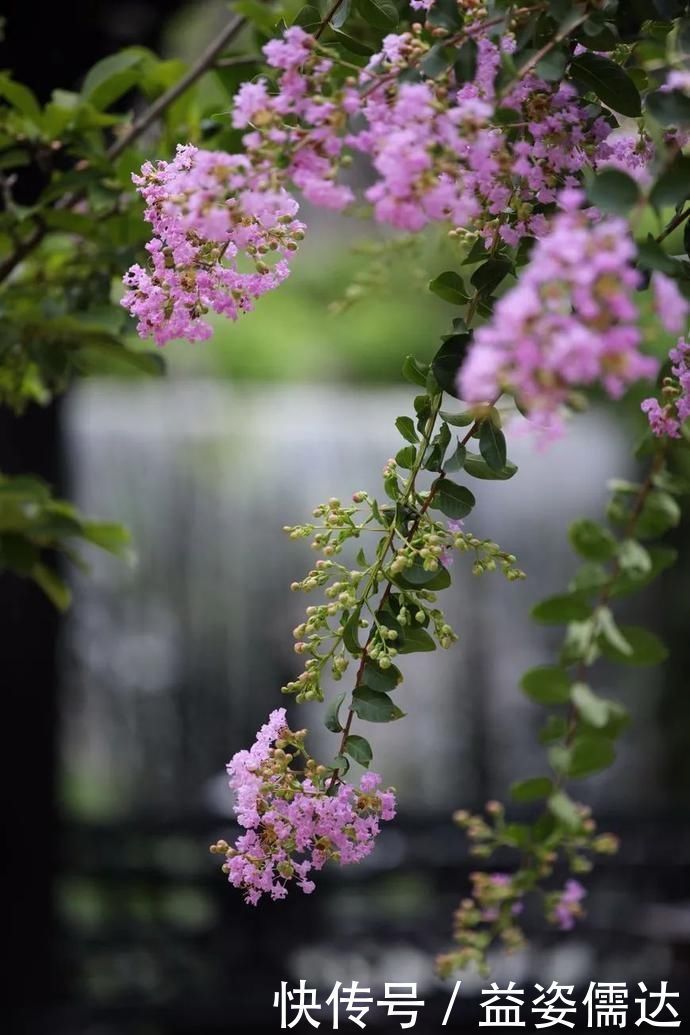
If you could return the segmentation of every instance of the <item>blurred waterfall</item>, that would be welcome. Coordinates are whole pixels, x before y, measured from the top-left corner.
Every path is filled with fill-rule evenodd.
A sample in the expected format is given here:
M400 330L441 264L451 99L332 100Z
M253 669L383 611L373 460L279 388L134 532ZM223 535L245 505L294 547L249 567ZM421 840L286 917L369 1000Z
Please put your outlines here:
M139 560L133 567L96 554L89 576L80 576L65 641L63 745L69 792L75 808L99 813L190 812L210 801L228 811L231 803L219 776L229 755L249 742L269 710L282 704L278 687L300 669L290 634L309 600L288 590L315 557L303 543L291 543L280 528L307 518L316 502L362 488L378 493L380 468L397 447L393 420L410 409L410 391L321 386L237 386L201 380L160 383L87 381L71 394L66 422L73 495L85 513L129 525ZM572 424L563 441L540 454L526 436L513 436L512 454L521 471L511 482L475 482L479 502L466 527L514 552L529 577L525 583L506 584L498 573L472 579L466 555L456 556L453 585L444 604L461 641L451 651L404 658L405 679L395 698L410 717L395 725L369 727L378 769L398 788L407 809L451 809L505 794L507 783L541 771L533 733L543 714L517 690L518 675L528 666L549 661L560 630L539 629L529 619L529 607L547 593L560 591L575 565L564 531L570 518L601 514L607 478L631 473L620 429L603 412ZM589 792L608 806L633 810L655 798L655 735L643 719L654 703L655 673L633 671L624 681L601 667L599 691L622 698L634 711L635 724L622 746L614 788L604 775ZM317 742L323 758L331 757L336 739L323 729ZM295 723L322 729L317 709L295 715ZM635 756L634 783L621 772Z

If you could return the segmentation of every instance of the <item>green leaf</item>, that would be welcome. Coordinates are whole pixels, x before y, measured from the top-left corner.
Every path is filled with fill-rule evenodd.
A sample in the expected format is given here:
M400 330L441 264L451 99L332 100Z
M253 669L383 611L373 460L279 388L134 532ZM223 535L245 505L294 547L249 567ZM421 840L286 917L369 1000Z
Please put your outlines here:
M476 40L469 36L457 50L454 65L455 79L459 84L473 80L475 76L477 63L478 47Z
M136 84L140 75L140 69L145 56L140 49L129 48L120 52L107 56L95 64L86 75L81 91L82 97L98 110L104 110Z
M609 716L608 703L594 694L585 683L575 683L572 688L570 695L573 703L584 720L592 726L599 729L606 726Z
M422 364L412 356L408 355L403 362L402 373L406 380L421 387L425 387L428 369L428 364Z
M341 44L343 48L351 53L361 57L370 58L374 53L373 49L366 44L338 29L335 33L337 42Z
M646 101L646 108L663 127L684 127L690 125L690 99L680 89L667 92L659 90L648 94Z
M364 767L368 767L372 759L373 755L371 747L368 741L361 736L352 734L347 737L344 747L345 752L357 762Z
M615 759L615 750L610 739L605 737L585 734L577 737L572 747L568 773L571 778L583 778L610 766Z
M532 699L541 704L560 704L568 701L570 694L570 680L565 670L558 666L539 666L527 671L522 677L520 683L524 692Z
M0 95L18 111L37 126L41 123L42 112L38 101L32 91L24 85L13 81L9 74L2 72L0 76Z
M602 606L598 608L596 618L599 634L599 641L602 646L605 643L619 653L628 656L632 653L632 649L621 630L618 626L612 613L609 608Z
M609 59L588 52L572 59L569 70L573 78L594 94L607 106L620 114L635 118L641 114L641 102L640 95L632 79L621 67Z
M512 461L507 460L504 468L500 471L493 470L486 462L483 457L468 450L465 457L464 468L467 474L480 480L507 480L513 477L517 472L518 468Z
M636 531L639 538L657 538L670 529L675 527L680 523L681 510L677 501L668 493L661 490L654 490L646 498L636 524Z
M538 736L538 738L541 744L548 744L563 738L566 732L567 726L565 718L560 715L550 715L540 730Z
M413 420L408 416L399 416L395 422L395 426L403 438L407 441L413 444L418 443L418 436L416 432Z
M534 777L525 780L513 783L510 788L510 792L512 797L515 801L524 803L547 798L551 793L553 789L553 784L552 780L546 777Z
M41 588L57 609L63 612L68 608L71 602L72 595L68 587L53 569L39 563L32 568L31 573L32 578Z
M403 717L405 713L395 705L387 694L374 691L367 687L357 687L353 693L352 702L352 709L362 721L385 723L393 721Z
M339 719L339 711L347 692L343 691L329 703L324 720L324 724L327 729L335 733L342 732L343 728Z
M637 242L638 262L645 269L658 270L672 276L677 276L683 271L683 267L671 256L667 254L659 243L650 234L646 240Z
M592 606L579 594L562 594L545 599L535 606L531 612L532 619L547 624L560 624L575 621L582 621L588 618L592 612Z
M491 469L495 472L501 472L505 467L507 460L507 453L505 436L501 430L497 428L491 419L486 419L481 422L479 437L479 446L481 455Z
M88 521L82 523L82 535L86 540L115 555L121 556L126 554L131 544L131 536L129 530L121 525L114 523L108 523Z
M470 425L474 422L474 417L471 413L467 412L456 414L441 410L440 413L441 418L449 425L457 427L466 427Z
M643 627L633 626L621 626L620 631L630 649L629 653L625 653L612 644L609 640L604 640L601 644L603 653L611 659L619 662L639 666L661 664L668 656L668 650L658 636Z
M444 460L444 469L449 472L457 472L463 469L466 456L466 448L462 443L458 442L456 449Z
M674 565L678 556L678 552L675 548L664 545L652 545L646 550L652 564L649 573L641 577L632 577L629 572L622 572L614 582L611 593L612 597L624 596L639 589L652 581L661 573Z
M448 517L454 519L461 519L468 515L475 505L476 501L474 496L467 487L458 485L448 478L441 478L437 484L437 489L430 506L441 511Z
M320 11L315 6L308 4L301 8L298 12L294 20L293 24L299 26L308 31L312 31L320 25L321 19Z
M663 170L651 190L649 200L658 209L668 206L676 206L687 198L690 193L690 157L680 154L675 157L670 166Z
M486 295L490 295L506 276L514 271L513 263L506 259L498 258L491 258L475 270L471 277L471 283L476 289Z
M604 561L609 559L614 555L616 548L616 541L610 532L604 527L591 519L580 519L572 523L569 529L569 539L575 550L584 558L595 561Z
M362 653L362 649L358 639L359 631L360 608L357 608L346 623L344 627L343 636L343 644L350 653L356 656Z
M365 686L374 691L379 692L388 692L394 690L399 683L402 682L403 677L400 671L395 665L391 665L388 669L382 669L375 661L367 660L363 672L360 685Z
M409 626L405 628L405 638L399 649L399 653L404 654L416 652L421 652L432 651L436 649L435 643L425 629L419 627Z
M652 562L650 554L640 543L633 539L624 539L618 547L618 561L621 570L634 579L642 578L650 573L652 569Z
M396 7L392 0L356 0L356 5L359 12L367 23L378 29L387 30L396 26L399 19L398 12Z
M457 380L457 374L466 354L471 338L468 333L450 335L444 342L436 354L432 362L432 369L435 377L441 389L454 396L458 397Z
M268 35L273 35L278 19L276 11L269 6L261 3L260 0L234 0L233 5L235 12L242 15L252 24L256 26L259 30Z
M396 462L398 466L406 470L410 470L414 465L416 457L416 448L412 445L401 448L396 455Z
M573 801L564 791L556 791L548 800L548 808L552 815L568 830L575 831L579 829L581 825L581 818Z
M455 271L447 271L430 281L428 286L430 291L445 301L458 305L463 305L467 303L469 299L463 280Z
M604 212L625 215L640 201L640 193L638 185L630 176L616 169L606 169L595 177L589 185L588 192L590 202Z

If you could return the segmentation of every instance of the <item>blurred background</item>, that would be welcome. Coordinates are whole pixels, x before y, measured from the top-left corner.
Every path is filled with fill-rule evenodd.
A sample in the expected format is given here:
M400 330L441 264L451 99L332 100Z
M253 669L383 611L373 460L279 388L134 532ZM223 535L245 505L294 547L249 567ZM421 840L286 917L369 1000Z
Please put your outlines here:
M394 448L393 420L410 409L412 392L398 374L405 353L430 359L448 322L448 309L424 290L430 269L444 269L440 240L392 242L359 220L309 213L310 233L289 281L237 325L219 324L213 343L168 347L164 380L85 379L57 406L0 419L0 468L44 475L91 514L129 526L137 558L130 564L95 556L90 574L74 579L75 605L61 621L35 589L7 577L0 585L7 673L4 759L8 772L6 879L12 1030L75 1035L212 1035L239 1030L279 1030L273 995L283 981L306 980L324 1000L336 981L357 980L379 994L385 981L415 981L426 1006L416 1030L437 1031L451 990L433 974L434 956L450 945L452 911L466 890L473 863L450 817L455 808L476 809L542 764L535 736L543 716L516 688L522 670L548 660L557 636L530 623L529 606L562 586L575 565L563 532L569 519L602 513L608 477L634 475L626 446L629 414L602 409L573 425L565 439L545 454L517 434L512 451L521 473L508 483L484 483L470 526L515 553L529 580L507 586L498 575L473 580L458 557L447 609L461 640L451 652L408 659L398 699L409 719L374 731L376 766L400 793L400 815L364 865L322 873L317 893L251 909L226 882L206 844L234 833L224 765L281 701L278 688L298 671L290 634L306 601L288 591L310 562L309 550L283 536L282 525L301 521L323 498L376 489L381 467ZM623 700L635 717L613 771L582 787L603 828L621 836L622 850L587 879L589 917L568 936L526 922L534 937L526 953L495 959L492 980L517 982L531 999L533 983L623 981L656 987L662 978L683 993L690 984L689 687L690 529L687 522L671 536L686 557L624 615L651 625L669 644L672 659L658 670L599 669L601 693ZM193 57L228 15L223 4L129 1L49 5L38 28L31 5L9 4L3 62L44 99L56 85L72 89L93 62L123 45L144 44L172 56ZM467 974L449 1028L475 1029L483 980ZM316 750L333 751L319 714L291 707L297 726L314 724ZM390 1031L380 1010L366 1019L373 1030Z

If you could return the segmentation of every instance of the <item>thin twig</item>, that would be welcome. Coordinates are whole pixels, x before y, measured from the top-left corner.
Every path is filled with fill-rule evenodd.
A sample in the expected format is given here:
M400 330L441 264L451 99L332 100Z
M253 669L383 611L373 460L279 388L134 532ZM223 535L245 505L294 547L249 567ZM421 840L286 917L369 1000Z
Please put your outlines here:
M122 154L130 144L140 136L181 96L207 71L214 65L218 56L231 41L235 39L246 23L244 16L234 16L219 34L210 42L205 50L183 76L167 90L156 99L106 151L106 159L111 162ZM18 243L14 250L0 265L0 282L4 281L12 272L42 241L48 231L47 225L38 217L33 230L26 239ZM57 206L63 209L72 207L84 196L82 191L65 196Z

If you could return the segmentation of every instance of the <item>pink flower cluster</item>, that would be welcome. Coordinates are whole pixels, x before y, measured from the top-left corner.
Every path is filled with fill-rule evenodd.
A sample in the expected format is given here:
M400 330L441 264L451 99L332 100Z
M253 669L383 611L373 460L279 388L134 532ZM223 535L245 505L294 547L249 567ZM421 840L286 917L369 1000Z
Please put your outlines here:
M560 929L568 931L573 929L576 919L582 916L582 908L580 904L587 893L584 887L577 881L573 879L568 879L563 890L557 898L553 907L553 919Z
M681 438L681 426L690 416L690 345L684 338L680 338L669 354L672 364L671 371L672 377L666 379L662 388L663 402L654 397L644 400L640 407L647 415L651 429L657 437Z
M150 269L135 264L123 278L128 289L121 302L138 321L137 331L142 338L152 337L160 346L175 338L198 340L210 337L213 329L203 317L211 310L233 319L252 308L255 299L279 285L289 275L288 259L304 235L304 225L295 218L299 205L284 188L274 186L268 176L258 176L246 156L204 151L190 145L179 146L173 162L146 163L133 179L146 203L146 220L152 224L154 235L147 247L150 257ZM244 260L252 269L241 272L239 261Z
M282 39L271 41L262 49L268 65L279 71L276 93L270 93L265 78L243 84L235 97L232 120L235 128L250 130L242 139L255 170L283 167L283 175L291 180L313 204L330 209L341 210L355 198L349 187L335 182L344 143L343 132L347 119L342 93L330 98L328 80L333 63L315 53L315 39L299 27L294 26L286 30Z
M287 727L285 709L276 709L261 729L251 749L238 752L228 765L230 784L236 795L235 810L239 824L246 829L233 848L221 841L211 849L226 855L224 869L231 883L245 892L246 901L255 905L265 893L275 900L284 898L293 879L304 893L311 893L315 886L310 874L321 869L328 860L336 860L342 865L359 861L371 852L382 821L391 820L395 814L395 796L391 790L380 791L380 776L368 772L363 775L358 788L341 782L332 787L332 776L306 755L303 744L306 730L294 733ZM297 755L306 759L303 773L298 773L290 767Z
M492 124L496 100L493 80L500 65L501 49L482 34L477 24L478 60L474 80L458 88L450 71L439 77L406 82L400 76L410 68L421 69L430 45L411 32L386 35L379 52L357 77L336 88L328 81L333 62L319 54L315 39L295 25L263 49L268 65L278 70L277 92L270 93L266 79L244 84L237 95L233 116L234 127L250 129L243 141L254 166L278 165L314 205L340 210L354 200L352 189L336 180L350 149L365 154L373 164L376 180L365 192L377 220L413 232L433 221L449 221L455 226L476 227L489 242L501 239L516 245L525 234L540 236L547 226L541 207L554 201L558 188L575 184L575 175L587 164L595 161L599 146L611 129L603 118L593 116L569 84L551 85L533 75L526 76L499 101L502 109L512 112L515 128ZM501 48L511 50L514 42L506 37Z
M638 350L642 340L634 294L642 279L633 265L636 249L624 220L611 217L595 220L592 210L579 210L582 197L578 191L566 191L559 197L563 210L553 220L548 234L535 245L530 261L516 285L498 301L491 319L477 330L471 350L458 376L461 397L472 404L493 400L504 391L512 392L521 408L547 428L559 428L559 412L577 387L600 383L611 397L617 398L632 381L655 375L658 363Z

